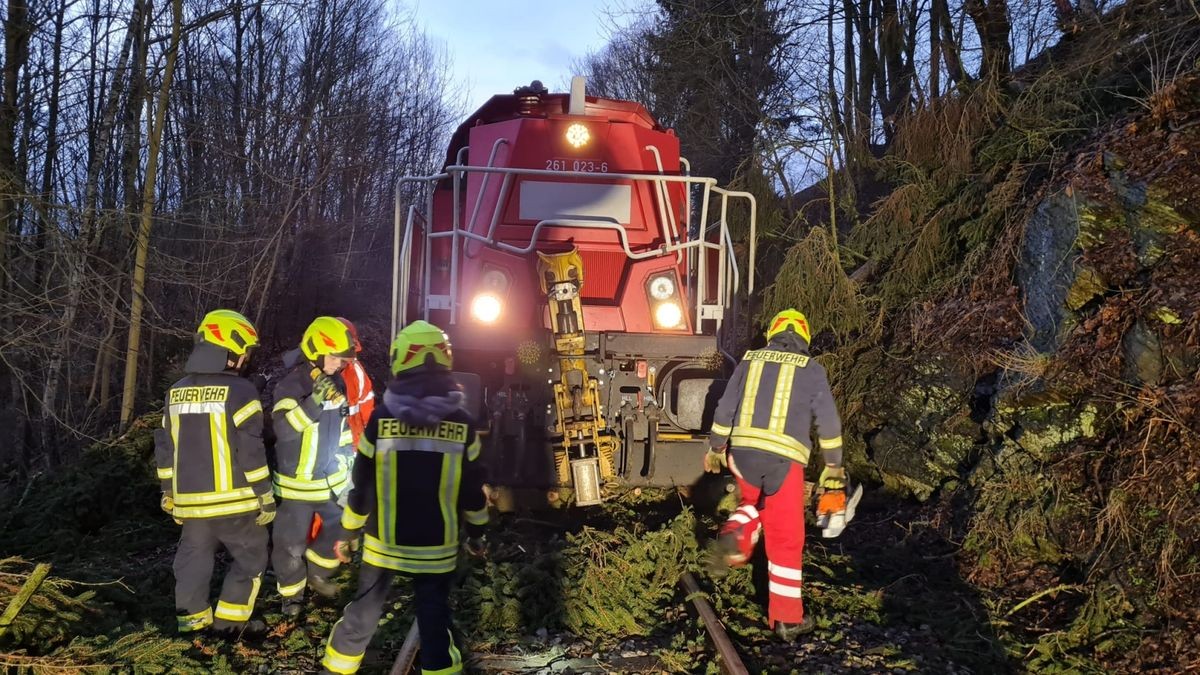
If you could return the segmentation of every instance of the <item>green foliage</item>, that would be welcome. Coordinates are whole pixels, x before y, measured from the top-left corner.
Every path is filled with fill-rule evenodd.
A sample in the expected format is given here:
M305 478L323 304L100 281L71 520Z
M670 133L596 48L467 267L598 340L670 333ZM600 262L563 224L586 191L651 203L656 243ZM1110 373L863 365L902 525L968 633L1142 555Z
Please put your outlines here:
M47 650L66 643L79 632L86 622L95 618L99 609L89 604L96 594L92 591L76 591L76 586L65 580L51 576L41 582L0 639L0 647L18 649ZM20 558L10 557L0 561L0 611L7 607L20 592L33 571L33 565Z
M1133 650L1141 640L1140 631L1125 618L1132 612L1132 607L1118 587L1106 584L1098 587L1092 592L1067 628L1049 632L1039 637L1032 645L1026 663L1031 672L1056 673L1096 673L1105 672L1095 658L1126 653Z
M541 628L566 630L597 639L616 639L654 634L664 626L664 612L671 607L680 571L697 565L700 555L694 535L695 520L690 511L685 511L658 529L651 529L640 523L620 523L610 530L585 527L562 538L553 535L534 551L522 544L523 555L516 559L489 560L471 568L457 597L458 615L464 626L486 645Z
M693 532L695 521L690 511L686 511L661 529L649 532L637 525L619 527L610 532L588 528L568 537L571 553L564 561L570 591L565 598L565 624L576 634L634 635L651 635L662 625L662 613L675 593L680 572L696 564L699 554Z
M19 552L23 555L68 555L81 550L81 544L104 547L122 543L110 537L96 535L121 527L144 528L146 523L163 523L157 501L158 483L154 473L153 452L153 431L161 423L161 413L153 413L136 420L126 434L111 441L98 443L85 451L80 459L66 468L38 476L23 494L15 494L0 507L0 513L8 514L7 521L1 521L0 552Z
M805 313L815 333L830 331L843 342L866 327L869 317L855 282L849 279L840 265L835 243L826 229L813 228L805 239L790 249L774 283L764 291L761 318L764 323L775 313L792 306Z

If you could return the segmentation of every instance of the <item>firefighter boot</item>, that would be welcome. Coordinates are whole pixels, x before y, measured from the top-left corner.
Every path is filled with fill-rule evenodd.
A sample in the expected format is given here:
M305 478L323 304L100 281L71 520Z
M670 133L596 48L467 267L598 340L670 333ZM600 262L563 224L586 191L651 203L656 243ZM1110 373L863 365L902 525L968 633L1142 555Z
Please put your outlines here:
M246 639L256 640L265 637L268 631L268 627L263 621L256 619L251 619L247 621L224 625L213 625L212 632L217 636L231 642L239 642Z
M281 611L284 616L293 618L298 616L303 612L304 598L304 594L302 592L295 595L283 597Z
M332 599L338 596L339 588L337 584L324 577L310 574L307 579L307 586L320 596L327 599Z
M709 573L713 576L721 576L731 567L737 567L745 564L750 557L761 536L762 524L756 507L744 503L732 513L722 528L721 532L709 553Z
M815 621L807 612L800 623L794 623L776 622L774 628L776 634L782 641L789 642L795 641L799 637L813 632L816 628Z
M728 571L730 567L737 566L733 563L740 557L736 534L729 532L722 532L710 548L708 558L708 572L711 578L718 578L724 576Z

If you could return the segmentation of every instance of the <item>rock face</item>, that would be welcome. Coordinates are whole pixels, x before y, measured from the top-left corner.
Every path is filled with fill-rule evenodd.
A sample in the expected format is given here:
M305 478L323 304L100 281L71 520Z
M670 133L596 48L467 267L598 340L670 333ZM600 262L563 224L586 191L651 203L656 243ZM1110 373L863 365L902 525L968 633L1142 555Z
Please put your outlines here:
M1187 298L1178 298L1177 307L1158 301L1180 261L1172 256L1179 236L1198 227L1175 208L1182 198L1159 186L1129 176L1120 157L1105 152L1099 177L1090 175L1044 197L1024 224L1015 273L1027 326L1023 341L982 373L979 364L954 353L919 356L903 370L889 372L889 385L873 397L858 425L865 430L866 456L884 486L924 502L942 486L996 467L995 459L1016 448L1042 462L1075 441L1096 436L1097 403L1088 401L1088 392L1075 390L1079 380L1098 375L1132 386L1160 386L1194 375L1200 355L1182 334L1184 325L1194 325ZM1125 307L1125 296L1140 306L1155 299L1143 312Z
M1081 217L1080 205L1072 197L1060 192L1049 197L1038 205L1025 227L1017 273L1018 283L1024 298L1024 312L1031 329L1030 342L1038 351L1051 351L1057 346L1064 323L1071 314L1073 304L1076 309L1091 297L1084 297L1088 292L1077 288L1079 250L1077 246Z
M958 479L977 442L982 427L971 416L970 404L973 379L969 373L947 360L920 364L901 381L894 383L881 393L880 402L871 408L886 414L873 418L874 431L867 435L867 455L879 471L885 485L897 492L910 494L921 500L928 499L945 481Z
M1151 113L1113 129L1079 152L1072 169L1047 180L1037 200L991 251L997 257L1011 256L1011 266L979 266L957 279L964 290L909 307L901 326L892 326L874 360L856 359L858 370L870 370L870 386L846 406L851 470L873 476L890 492L936 505L929 512L944 515L953 540L962 544L961 564L971 580L1042 614L1032 622L1056 627L1056 632L1023 635L1049 661L1071 650L1124 671L1150 665L1172 671L1200 653L1192 637L1200 628L1194 597L1200 596L1200 519L1200 441L1200 199L1200 75L1186 78L1158 100ZM1016 285L1024 329L963 331L962 325L986 325L1009 279ZM1071 588L1070 600L1040 591ZM1145 632L1105 640L1130 626Z

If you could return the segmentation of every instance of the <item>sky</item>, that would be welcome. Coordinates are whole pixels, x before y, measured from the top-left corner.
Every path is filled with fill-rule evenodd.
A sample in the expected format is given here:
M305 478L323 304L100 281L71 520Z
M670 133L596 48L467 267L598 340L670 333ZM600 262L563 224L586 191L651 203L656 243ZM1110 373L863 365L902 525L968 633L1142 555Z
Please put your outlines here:
M450 54L455 80L463 85L468 111L474 111L494 94L511 94L513 89L537 79L553 92L566 90L571 76L571 61L603 47L614 21L621 22L629 9L640 4L633 0L410 0L417 24L432 38L442 42Z

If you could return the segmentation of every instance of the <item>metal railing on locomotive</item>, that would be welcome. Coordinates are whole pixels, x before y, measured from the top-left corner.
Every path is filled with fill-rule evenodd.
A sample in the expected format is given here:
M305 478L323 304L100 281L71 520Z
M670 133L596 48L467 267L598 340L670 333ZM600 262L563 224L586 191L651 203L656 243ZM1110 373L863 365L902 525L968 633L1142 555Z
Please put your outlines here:
M714 178L665 174L658 149L650 144L643 148L655 156L659 174L602 173L495 167L495 158L500 147L509 143L503 137L494 143L486 166L463 165L464 147L459 152L455 164L431 176L405 176L397 184L395 200L392 312L392 335L397 332L409 309L413 236L416 227L422 228L423 249L421 259L422 285L419 309L427 321L431 309L450 310L450 325L457 324L459 305L459 246L472 242L523 256L534 252L545 227L614 230L628 259L642 260L673 255L681 262L686 258L687 287L695 301L695 334L703 334L704 321L715 321L715 332L720 335L726 311L733 306L740 287L740 274L728 226L730 199L744 199L748 204L749 251L747 265L747 293L754 291L756 251L756 200L751 193L720 188ZM583 178L653 184L664 244L656 248L632 251L625 226L611 218L595 217L555 218L537 221L524 247L497 240L495 235L515 178ZM691 195L693 186L701 190L699 222L707 225L697 228L698 239L680 242L679 221L667 196L667 183L683 183L688 204L683 225L685 233L691 233ZM433 239L451 239L449 294L432 294L430 269ZM432 232L433 192L441 180L452 179L453 197L452 228L441 232ZM474 231L491 178L498 175L503 179L486 235ZM467 225L462 227L461 200L462 181L472 172L484 175ZM425 189L423 213L416 203L410 205L405 223L401 229L402 185L415 183ZM703 250L718 250L716 301L705 303L710 263ZM717 219L708 223L714 199L719 201Z

